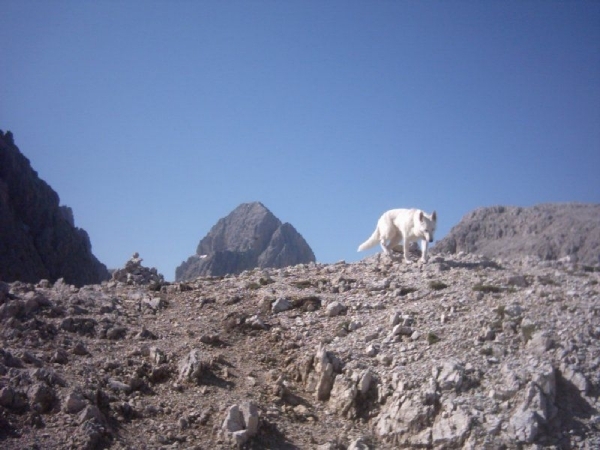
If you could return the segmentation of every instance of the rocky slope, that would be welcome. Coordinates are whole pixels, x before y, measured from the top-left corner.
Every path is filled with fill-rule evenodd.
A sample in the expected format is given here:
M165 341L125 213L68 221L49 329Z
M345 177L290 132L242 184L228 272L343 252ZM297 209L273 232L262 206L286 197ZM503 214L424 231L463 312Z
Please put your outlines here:
M75 227L72 210L65 206L59 206L59 198L56 192L45 182L39 178L36 172L32 169L29 161L14 144L12 134L0 132L0 279L6 281L18 280L30 282L36 282L41 279L48 279L52 281L63 278L69 283L79 286L100 282L109 278L109 274L105 266L98 261L92 253L89 237L83 229Z
M79 288L58 282L0 284L0 442L3 448L223 449L239 447L257 449L394 449L398 448L541 449L596 449L600 447L600 271L570 262L544 261L535 258L496 260L462 254L432 257L428 265L402 264L377 255L357 263L309 264L284 268L246 271L236 276L199 278L183 283L143 285L145 277L131 277ZM141 268L136 258L128 273L154 273Z
M533 255L546 260L552 260L568 257L583 264L594 265L600 262L600 205L588 204L567 203L565 204L542 204L527 208L507 206L497 206L476 209L468 214L440 241L432 249L432 253L456 253L461 251L480 254L490 257L515 257Z
M265 206L258 202L241 204L226 217L219 220L199 243L196 253L181 264L176 270L176 281L191 280L198 276L220 276L228 274L238 274L245 270L255 268L279 268L302 263L315 262L314 252L290 223L283 223L270 212Z

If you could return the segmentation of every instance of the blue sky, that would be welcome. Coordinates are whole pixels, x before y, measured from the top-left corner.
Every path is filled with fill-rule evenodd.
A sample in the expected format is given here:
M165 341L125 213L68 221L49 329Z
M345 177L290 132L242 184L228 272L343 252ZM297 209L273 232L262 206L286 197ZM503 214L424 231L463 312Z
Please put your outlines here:
M381 213L390 208L413 207L439 212L438 240L471 209L500 204L526 206L546 202L600 203L600 2L596 1L85 1L3 1L0 25L0 129L13 131L16 143L38 173L74 211L76 224L90 234L94 254L110 268L121 267L134 251L172 281L176 266L195 252L197 244L216 222L243 202L260 201L284 222L289 222L304 236L320 262L356 261L379 250L357 253L356 247L370 236Z

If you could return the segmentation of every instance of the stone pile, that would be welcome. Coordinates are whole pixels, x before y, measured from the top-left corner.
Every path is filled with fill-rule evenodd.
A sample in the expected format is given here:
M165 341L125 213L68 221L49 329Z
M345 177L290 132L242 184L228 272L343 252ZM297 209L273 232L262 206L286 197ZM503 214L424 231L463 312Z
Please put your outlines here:
M124 268L115 270L112 275L112 281L120 282L130 285L136 285L140 286L145 285L150 285L159 287L164 283L164 279L163 275L158 273L156 267L149 268L145 267L140 263L144 260L138 256L140 255L136 252L126 263Z
M40 448L206 448L217 449L242 448L372 449L421 448L600 449L600 269L567 261L517 260L491 260L475 255L459 254L447 257L433 256L427 265L397 263L378 255L357 263L311 264L275 269L246 271L236 276L198 278L184 283L162 283L160 289L142 284L112 281L78 288L64 282L0 283L0 441L5 449Z

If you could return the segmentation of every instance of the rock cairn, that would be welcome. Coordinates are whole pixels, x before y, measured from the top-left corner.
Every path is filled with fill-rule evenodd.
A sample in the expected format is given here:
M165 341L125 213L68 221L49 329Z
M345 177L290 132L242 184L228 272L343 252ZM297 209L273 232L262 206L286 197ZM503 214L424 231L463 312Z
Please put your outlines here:
M163 284L158 292L145 285L113 281L78 288L64 282L0 283L0 440L4 449L41 448L237 448L376 449L419 448L600 449L600 268L566 261L544 261L539 259L493 260L474 255L433 256L427 265L397 263L376 255L358 263L310 264L277 269L253 270L225 277L200 277L186 282Z
M126 263L124 268L115 270L112 275L112 280L130 285L136 285L140 286L145 285L152 285L160 287L160 285L164 284L164 276L158 273L156 267L149 268L145 267L141 264L143 259L139 257L139 253L136 252Z

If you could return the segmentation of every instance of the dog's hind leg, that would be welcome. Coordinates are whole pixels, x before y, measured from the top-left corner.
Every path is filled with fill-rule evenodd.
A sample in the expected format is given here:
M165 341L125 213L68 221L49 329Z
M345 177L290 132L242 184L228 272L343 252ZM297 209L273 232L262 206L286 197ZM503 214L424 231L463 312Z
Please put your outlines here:
M392 234L388 233L388 239L381 238L380 243L381 241L381 246L387 256L388 255L391 259L395 258L394 252L394 248L398 245L401 239L401 234L397 232Z
M387 239L383 237L381 237L380 240L380 244L382 249L385 254L391 256L392 248L392 247L387 244Z
M388 247L390 251L390 256L391 256L395 253L399 253L399 250L400 246L399 246L401 239L402 238L400 234L396 234L389 242Z

